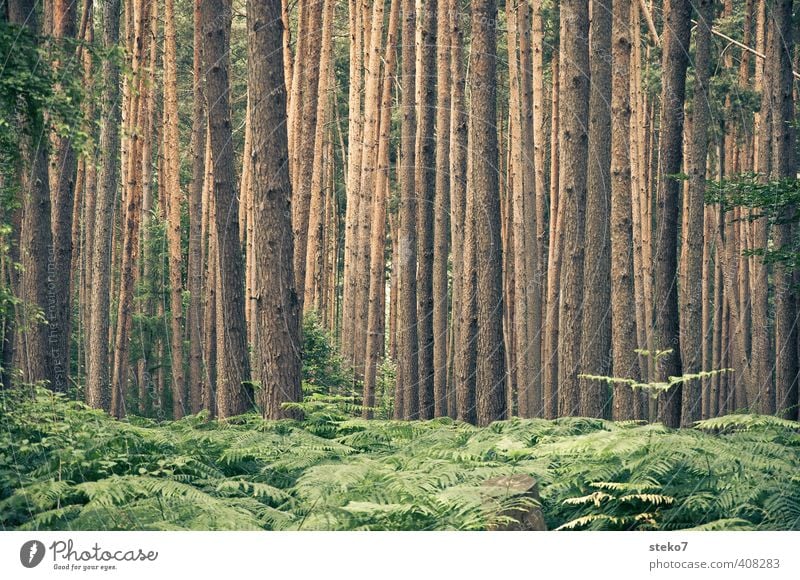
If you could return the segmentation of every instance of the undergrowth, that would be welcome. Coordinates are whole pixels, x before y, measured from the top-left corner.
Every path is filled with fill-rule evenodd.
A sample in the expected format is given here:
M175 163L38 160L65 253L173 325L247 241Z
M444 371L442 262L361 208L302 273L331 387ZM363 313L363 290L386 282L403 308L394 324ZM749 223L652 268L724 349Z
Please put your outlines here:
M495 476L520 473L532 475L540 485L541 505L549 529L646 530L701 529L800 529L800 436L798 424L768 416L733 415L702 422L693 429L671 430L657 424L645 425L580 418L503 421L481 429L446 418L423 422L365 421L352 415L361 411L346 398L330 400L317 396L302 404L307 420L267 422L255 415L244 415L221 423L200 415L165 423L133 417L122 422L41 388L32 397L30 391L0 391L0 529L95 530L207 530L480 530L503 524L514 510L530 509L530 498L492 496L481 483Z

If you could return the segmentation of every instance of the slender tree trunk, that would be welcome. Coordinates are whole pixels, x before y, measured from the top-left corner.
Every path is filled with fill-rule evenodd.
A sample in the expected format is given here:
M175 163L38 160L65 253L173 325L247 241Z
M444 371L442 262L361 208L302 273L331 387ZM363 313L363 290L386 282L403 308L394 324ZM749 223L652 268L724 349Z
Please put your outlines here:
M658 176L657 223L654 302L657 307L654 327L655 347L662 350L671 349L671 353L659 359L659 379L664 380L671 376L681 376L677 292L677 240L679 203L678 199L680 183L674 176L680 173L682 160L683 116L685 93L686 70L688 62L691 6L687 0L667 0L665 23L660 128L660 154ZM682 390L681 385L676 385L661 399L659 407L659 419L669 426L676 427L680 424Z
M476 282L477 296L477 350L476 383L477 424L482 425L506 418L507 411L504 390L506 376L502 316L503 310L502 287L500 223L497 168L498 156L497 134L494 126L497 109L496 78L496 30L497 8L495 0L475 0L472 4L472 40L470 58L473 77L470 102L469 150L472 157L470 175L472 183L469 194L474 200Z
M402 391L402 409L395 407L396 418L415 419L419 417L419 375L417 309L416 301L417 287L416 271L417 263L417 208L415 186L415 151L416 117L414 98L415 92L415 55L414 46L415 24L415 8L413 0L403 0L401 44L402 50L401 93L401 153L399 173L400 185L400 220L398 265L399 269L398 340L398 374L397 389Z
M450 12L456 9L452 0L439 0L437 18L436 71L436 148L435 205L433 277L433 363L434 417L447 416L447 377L448 329L448 264L450 241L450 162L451 64L450 60L451 45Z
M55 136L53 140L55 145L51 161L52 237L53 246L49 276L49 296L47 314L49 325L49 345L52 352L54 373L51 388L60 392L66 392L70 369L70 349L71 293L70 276L72 260L72 227L77 159L70 136ZM74 39L76 35L76 16L77 2L70 0L51 0L52 19L52 36L57 39ZM70 47L65 47L67 55Z
M275 419L291 415L282 406L283 402L298 402L301 396L300 339L300 315L298 299L294 289L292 224L290 218L291 186L288 163L287 109L285 86L283 80L283 56L281 44L280 0L247 4L248 40L248 74L253 87L259 87L266 99L254 96L251 106L253 153L252 161L253 177L255 249L255 289L257 331L254 349L254 378L260 385L259 400L264 418Z
M772 12L774 29L773 36L781 42L774 42L775 52L770 61L774 69L771 104L773 119L772 153L773 157L772 174L774 180L796 177L795 143L796 139L793 124L795 120L792 65L793 47L792 0L776 0ZM798 374L796 290L793 286L792 272L786 263L777 262L774 273L775 281L775 403L772 407L788 418L798 418ZM775 226L774 243L776 252L791 247L793 238L791 221L787 220ZM795 207L785 211L787 219L794 215Z
M611 209L609 176L611 149L611 90L612 8L610 0L592 0L592 10L590 48L590 66L591 82L589 102L589 130L585 238L588 242L584 257L583 316L581 336L581 364L582 372L606 376L611 369L611 313L608 306L611 302L610 253L610 240L609 221ZM609 415L606 385L599 381L581 380L580 385L580 415L598 417Z
M50 313L48 307L51 290L46 256L50 259L52 249L51 206L48 170L48 138L42 110L35 103L24 103L29 111L20 114L25 134L21 147L20 188L22 195L22 216L19 242L21 270L19 281L19 297L22 302L17 310L18 316L16 325L18 358L22 382L28 384L47 380L49 388L55 388L57 384L55 364L50 347L48 325ZM40 33L34 2L30 0L15 0L8 3L8 18L11 23L26 27L34 37ZM44 314L44 321L38 314Z
M166 217L167 237L169 260L170 297L170 315L172 378L173 418L180 419L186 413L185 378L183 364L183 285L182 281L181 212L182 193L180 185L180 171L179 128L177 90L176 35L175 26L174 0L165 0L164 67L164 123L165 165L166 173L164 181L167 190L159 193L167 196L168 213Z
M713 0L701 0L698 6L698 22L695 35L695 80L692 123L689 131L690 137L688 167L689 179L687 199L683 204L687 214L684 218L681 247L682 251L681 263L683 275L680 286L682 319L680 342L684 373L698 373L702 368L703 336L702 332L703 260L704 234L704 200L708 147L710 51L711 45L711 29L713 22ZM681 414L681 424L686 427L692 426L693 422L701 418L702 402L700 381L691 381L684 385Z
M202 292L203 280L202 231L202 200L205 171L206 113L203 83L202 24L202 0L193 0L193 109L191 139L192 159L192 179L189 192L189 243L187 285L190 297L188 313L189 335L189 365L188 388L191 413L197 413L203 408L202 401L203 370L202 351L203 345Z
M630 96L630 67L631 49L630 26L630 0L614 0L611 37L612 59L611 79L612 83L611 104L611 164L610 168L611 206L611 299L612 317L611 334L613 358L612 367L613 376L640 379L638 357L635 351L637 343L636 318L630 315L630 309L634 301L633 273L632 196L630 153L630 119L631 115ZM636 394L627 385L615 384L613 388L613 401L612 416L614 420L628 420L633 418Z
M332 233L326 232L327 222L325 191L326 189L325 176L326 163L329 164L333 161L325 158L327 151L326 141L329 133L327 126L330 117L332 97L328 92L335 89L331 82L333 42L332 36L335 4L334 0L326 0L323 10L322 41L322 50L320 58L320 67L316 127L314 139L314 161L312 169L310 209L309 213L308 236L305 260L304 303L306 310L313 310L322 316L325 299L325 236Z
M561 86L565 89L560 99L560 112L559 150L560 156L559 203L563 212L563 261L560 274L559 332L560 336L558 358L559 378L558 411L560 416L575 415L579 412L579 382L577 377L580 363L583 294L584 238L584 219L587 190L587 140L589 89L588 0L567 0L561 3L560 13L561 71Z
M217 413L222 418L242 413L250 406L251 391L247 386L250 376L244 308L244 272L239 234L238 203L235 187L234 155L230 117L228 72L231 7L230 0L211 0L204 5L203 22L207 101L209 105L208 117L213 163L213 184L216 219L219 274L217 299L221 307L217 308L217 371ZM276 9L276 44L281 45L280 5Z
M399 15L400 0L392 0L384 60L385 66L381 99L377 159L373 198L370 251L370 275L369 308L365 362L366 366L364 380L364 418L371 418L372 413L370 408L375 406L375 390L378 364L384 339L385 313L385 286L386 209L389 180L389 155L391 124L392 85L396 60L396 45Z
M475 423L474 386L475 347L474 342L474 275L472 266L474 253L474 229L467 213L467 136L468 120L465 105L465 78L463 32L459 14L454 3L448 19L451 35L451 57L450 68L452 80L451 87L450 148L450 182L451 238L453 269L453 288L452 301L453 323L453 403L452 416L468 422Z
M553 81L551 110L550 217L548 270L545 326L545 338L543 348L543 382L544 418L551 419L558 417L558 398L559 382L558 378L559 302L559 277L562 259L562 208L559 198L559 148L560 118L558 106L559 98L559 64L560 56L555 54L552 63L552 77Z

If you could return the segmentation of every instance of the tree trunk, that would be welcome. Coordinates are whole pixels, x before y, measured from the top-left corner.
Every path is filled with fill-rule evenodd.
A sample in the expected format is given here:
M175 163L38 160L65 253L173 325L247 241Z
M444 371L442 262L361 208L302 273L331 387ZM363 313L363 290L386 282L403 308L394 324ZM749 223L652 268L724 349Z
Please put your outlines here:
M242 413L249 407L251 393L246 384L250 379L244 306L244 272L239 234L238 211L238 200L235 189L234 156L230 116L228 71L231 7L230 0L211 0L204 5L203 22L207 101L209 105L208 117L213 163L213 184L216 215L218 270L217 299L221 307L217 308L217 345L216 349L217 363L217 413L222 418ZM280 8L278 4L275 17L277 51L281 51Z
M372 414L370 408L375 406L375 390L378 364L384 339L385 313L385 287L386 208L389 185L389 155L391 124L392 84L395 71L396 57L396 46L400 0L392 0L384 60L385 66L381 99L376 173L373 189L373 208L371 229L369 309L365 360L366 364L364 380L364 418L371 418ZM376 4L376 17L378 9Z
M72 229L77 157L69 136L55 136L53 140L55 145L51 162L52 192L52 263L48 265L52 270L47 315L49 323L49 344L53 358L54 382L49 386L54 390L65 393L68 385L70 366L71 291L70 276L72 260ZM52 36L57 39L74 39L76 34L76 14L77 2L69 0L52 0ZM71 47L65 44L67 54Z
M448 270L450 223L450 163L451 67L450 57L451 47L450 12L456 10L452 0L439 0L437 18L436 71L436 156L435 197L434 252L432 278L433 306L433 385L434 417L447 416L447 371L448 333Z
M179 129L177 89L176 36L175 25L174 0L165 0L164 65L164 144L166 174L164 180L166 190L160 193L167 196L168 213L166 217L167 239L169 259L171 352L172 374L173 419L179 419L183 417L187 409L185 393L185 378L183 366L183 303L181 228L181 210L182 194L180 184L180 170Z
M203 341L202 296L203 277L202 234L202 200L205 171L206 113L203 77L202 32L202 0L193 0L193 109L191 138L192 160L192 178L189 194L189 243L187 284L190 296L188 313L189 335L189 367L188 388L191 413L198 413L202 408L203 363L202 356Z
M773 117L772 156L772 178L776 180L796 177L795 144L795 130L793 126L795 119L792 62L794 47L793 41L792 0L776 0L772 12L774 29L773 36L781 42L774 42L775 52L770 60L774 71L771 104ZM777 262L774 270L775 288L775 403L774 408L783 416L793 419L798 418L798 370L796 290L793 286L793 272L787 263ZM793 236L791 220L795 207L785 211L786 220L775 225L774 246L776 251L787 250L792 246Z
M630 64L631 50L630 27L630 0L614 0L611 37L612 63L611 124L610 128L611 148L610 184L611 190L611 295L612 321L611 332L613 358L612 367L613 377L640 379L637 353L636 318L631 316L630 309L634 301L633 275L632 196L630 154ZM634 417L635 392L627 385L615 384L613 388L612 419L617 420L628 420Z
M477 295L477 352L476 385L477 423L483 425L506 418L506 403L504 389L506 376L502 316L503 315L500 224L497 165L498 159L498 146L495 126L497 107L496 80L496 30L497 8L495 0L475 0L472 4L472 40L470 58L473 76L470 104L469 152L472 156L470 196L474 198L476 283Z
M711 43L711 29L713 21L713 0L700 0L698 8L698 22L695 39L695 80L692 123L690 129L691 138L688 163L689 182L688 187L688 199L683 203L687 214L684 218L685 226L682 230L682 253L681 264L683 275L680 286L682 314L680 344L684 373L696 373L702 370L702 358L703 347L702 320L704 221L704 199L708 146L710 53ZM681 422L684 427L689 427L701 417L702 402L700 381L690 381L684 385L681 413Z
M689 50L691 4L686 0L668 0L665 13L665 23L662 84L659 140L660 150L658 173L654 303L657 307L654 328L655 348L662 350L671 349L670 353L660 358L658 372L660 381L681 374L681 364L679 348L679 328L676 278L677 274L677 241L680 182L674 177L681 171L683 148L683 124L686 72ZM668 426L677 427L680 423L682 387L678 384L660 398L659 419Z
M609 223L611 207L609 175L611 150L611 92L612 8L610 0L592 0L590 51L590 64L591 82L589 102L589 132L585 238L587 242L584 258L583 315L581 337L581 372L607 376L611 368L611 313L608 308L611 301L610 256L610 238ZM581 380L580 385L580 403L581 415L595 417L608 416L606 385L599 381Z
M283 54L281 48L280 0L247 4L248 52L248 73L250 82L269 98L254 98L251 104L251 115L253 150L252 163L255 245L255 282L254 293L257 330L254 352L254 377L259 385L259 401L264 418L277 419L292 415L281 406L283 402L298 402L301 397L300 336L299 304L294 287L292 226L290 216L291 187L288 162L288 146L285 85L283 81Z
M584 246L584 219L587 190L587 138L589 93L588 0L566 0L560 4L561 79L559 149L560 156L559 203L563 216L563 261L561 265L560 282L558 376L558 412L560 416L577 415L579 411L579 381L577 377L580 366L583 292Z
M402 409L395 407L396 418L415 419L419 418L419 372L416 295L417 291L416 269L417 263L417 208L415 186L415 151L416 117L414 97L415 93L415 61L414 57L415 13L414 0L402 0L402 20L401 45L402 49L401 94L401 156L398 174L400 182L400 214L399 249L397 260L399 270L398 309L398 378L396 388L402 391Z

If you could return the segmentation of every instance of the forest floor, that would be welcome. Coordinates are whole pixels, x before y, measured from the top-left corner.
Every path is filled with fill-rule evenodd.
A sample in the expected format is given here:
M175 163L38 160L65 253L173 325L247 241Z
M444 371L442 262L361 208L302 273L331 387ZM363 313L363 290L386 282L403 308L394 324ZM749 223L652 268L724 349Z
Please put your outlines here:
M487 479L510 474L526 474L537 480L547 529L800 529L800 425L769 416L732 415L699 423L693 429L669 430L659 424L615 423L598 419L510 420L479 428L448 419L410 422L367 420L347 416L340 406L317 404L304 421L265 421L255 415L244 415L222 423L195 416L164 424L135 417L122 421L40 389L35 396L19 391L0 391L0 529L89 530L262 529L289 530L475 530L503 527L511 514L530 510L532 501L528 496L491 496L484 484Z

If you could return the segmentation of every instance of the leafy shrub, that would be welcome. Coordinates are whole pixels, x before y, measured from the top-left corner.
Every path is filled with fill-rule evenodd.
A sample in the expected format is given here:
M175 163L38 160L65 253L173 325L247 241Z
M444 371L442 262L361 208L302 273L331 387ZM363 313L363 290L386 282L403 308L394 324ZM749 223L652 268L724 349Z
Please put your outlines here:
M0 391L0 529L300 529L353 530L357 529L480 530L496 525L509 510L531 507L523 497L488 502L483 481L498 476L522 473L534 477L540 485L542 507L549 529L800 529L800 425L789 421L750 415L737 415L701 422L696 429L669 430L661 425L642 425L583 418L508 420L479 428L446 418L412 422L360 419L350 412L332 413L312 398L303 403L308 421L265 421L253 413L222 421L209 421L202 415L161 424L140 417L121 421L40 388L33 397L30 391Z

